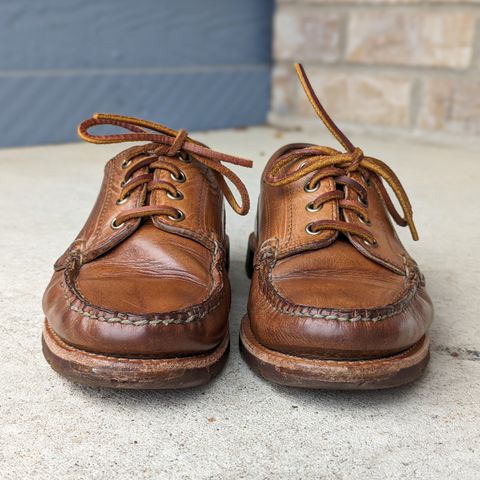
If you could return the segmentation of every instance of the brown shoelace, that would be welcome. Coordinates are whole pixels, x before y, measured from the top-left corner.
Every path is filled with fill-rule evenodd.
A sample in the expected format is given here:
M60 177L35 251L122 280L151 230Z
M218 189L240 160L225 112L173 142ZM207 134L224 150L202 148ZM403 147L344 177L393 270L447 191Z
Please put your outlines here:
M345 190L338 188L320 195L307 205L307 211L314 212L320 210L325 202L336 200L340 209L354 211L366 226L370 223L367 191L361 183L350 177L349 173L358 171L367 185L373 181L381 195L390 214L399 226L408 226L414 241L419 239L413 220L413 211L407 195L395 173L381 160L364 156L362 150L354 146L332 120L319 101L301 64L295 64L296 71L305 92L317 114L328 129L347 151L341 152L332 148L320 146L310 146L292 150L280 157L266 177L266 181L273 186L279 186L289 184L314 173L305 186L305 192L316 192L323 178L332 177L338 186L351 188L357 195L357 200L345 199ZM324 230L333 230L358 236L373 247L378 243L367 228L341 220L319 220L309 223L306 227L307 232L314 235ZM403 212L403 217L398 213L381 180L383 178L395 193ZM303 166L291 173L284 174L280 173L282 169L300 160Z
M251 168L252 161L217 152L190 138L185 130L176 131L157 123L131 117L99 113L81 123L78 128L78 133L81 138L91 143L102 144L145 141L149 143L131 149L122 164L125 174L121 185L122 189L117 204L125 203L134 189L146 185L146 191L164 190L170 199L182 199L183 195L177 185L186 181L186 176L180 167L179 161L189 161L193 159L213 170L223 194L235 212L244 216L249 212L250 202L246 187L235 173L221 163L224 162ZM167 205L150 205L146 204L119 214L112 223L112 228L119 228L129 219L161 215L175 221L181 221L186 217L181 210ZM101 135L91 135L88 129L99 125L107 125L119 127L129 131L131 133ZM153 172L158 169L169 172L171 181L156 180ZM237 202L224 177L230 180L239 192L241 204ZM149 173L133 176L137 171L147 167Z

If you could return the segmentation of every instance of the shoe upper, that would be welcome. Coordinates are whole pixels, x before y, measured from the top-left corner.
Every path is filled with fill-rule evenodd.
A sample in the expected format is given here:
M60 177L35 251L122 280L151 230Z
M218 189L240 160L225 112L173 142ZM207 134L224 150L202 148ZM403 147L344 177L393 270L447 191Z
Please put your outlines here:
M89 351L113 355L166 356L193 355L211 350L221 342L227 333L230 290L226 269L228 260L228 242L224 227L224 195L238 213L245 214L249 209L248 193L238 177L220 162L228 162L249 166L251 162L215 152L189 138L185 131L176 132L160 125L133 118L99 114L80 125L80 137L95 143L109 143L123 141L142 141L147 143L129 148L107 162L103 182L95 205L85 225L73 243L55 264L55 271L43 299L44 312L55 333L71 345ZM99 124L109 124L125 128L130 133L120 135L92 136L87 129ZM242 204L238 205L224 179L226 175L240 191Z
M409 227L413 237L417 239L412 210L406 193L393 171L380 160L365 156L336 126L318 101L301 66L297 66L297 73L313 106L327 127L345 148L346 152L308 144L293 144L285 146L273 155L263 172L256 231L251 240L255 251L254 266L248 309L251 327L258 341L272 349L287 353L325 358L372 358L394 354L410 347L423 337L433 318L433 308L425 288L425 281L417 265L402 245L391 222L391 217L400 225ZM403 217L397 212L382 182L389 183L403 209Z

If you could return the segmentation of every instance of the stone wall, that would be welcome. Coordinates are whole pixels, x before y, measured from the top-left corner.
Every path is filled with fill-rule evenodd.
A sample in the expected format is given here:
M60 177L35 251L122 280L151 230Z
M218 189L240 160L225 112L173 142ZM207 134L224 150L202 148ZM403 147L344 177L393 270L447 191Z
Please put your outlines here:
M480 0L278 0L274 23L274 52L273 95L270 119L275 124L291 125L313 120L310 107L296 79L292 64L295 60L303 62L321 100L334 118L348 128L390 132L443 140L480 140Z

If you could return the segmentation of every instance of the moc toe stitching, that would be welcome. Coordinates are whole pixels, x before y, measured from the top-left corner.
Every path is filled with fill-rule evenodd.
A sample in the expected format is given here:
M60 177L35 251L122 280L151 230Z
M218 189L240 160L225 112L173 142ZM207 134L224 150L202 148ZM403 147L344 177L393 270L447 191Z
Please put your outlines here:
M417 269L408 280L408 284L400 298L394 303L381 307L371 308L343 309L312 306L292 303L281 293L272 280L272 269L270 268L266 274L260 273L259 278L259 282L269 304L272 308L281 313L296 317L304 317L353 322L359 321L368 322L377 322L400 314L406 310L412 302L418 290L418 287L422 285L421 278Z
M91 304L80 292L75 282L74 274L79 268L71 265L65 269L64 275L64 279L61 283L64 297L69 309L85 317L108 323L119 323L127 325L139 326L150 325L167 325L171 323L181 324L182 323L189 323L195 320L200 320L206 316L222 302L223 282L221 268L222 263L221 258L212 258L211 271L217 270L219 282L212 290L208 296L203 302L180 309L168 312L151 313L144 315L125 312L118 312Z

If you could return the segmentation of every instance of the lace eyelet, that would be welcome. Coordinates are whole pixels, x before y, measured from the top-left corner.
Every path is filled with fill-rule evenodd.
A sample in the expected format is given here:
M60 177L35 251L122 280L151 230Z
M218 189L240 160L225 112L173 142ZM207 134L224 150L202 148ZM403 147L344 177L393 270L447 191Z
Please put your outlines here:
M127 202L130 196L130 194L128 194L122 199L117 199L116 201L116 205L121 205Z
M170 173L170 177L175 181L179 183L184 183L186 179L186 177L185 173L181 170L179 170L180 175L178 177L176 176L172 173Z
M323 204L321 204L317 207L316 208L313 206L313 202L311 202L307 204L306 207L305 207L308 212L313 213L320 211L323 207Z
M128 159L130 160L124 161L121 163L121 168L124 169L128 168L131 164L132 163L132 159Z
M173 221L179 222L185 219L185 215L182 210L177 209L177 216L174 216L168 215L167 218Z
M363 239L363 243L368 246L371 247L376 247L378 246L378 242L374 239L373 238L373 242L370 241L366 239Z
M115 230L122 228L125 224L125 222L120 223L122 224L117 225L116 222L116 217L112 220L111 224L111 228Z
M317 181L313 187L314 188L309 188L309 183L305 184L304 189L305 192L310 193L316 192L319 188L320 187L320 183L318 182Z
M313 224L311 223L309 223L305 228L306 233L310 235L317 235L321 233L321 230L313 230L312 228Z
M367 226L370 226L371 224L371 223L368 219L368 222L361 214L357 213L357 216L360 222Z
M171 193L167 191L167 197L173 200L181 200L185 197L184 196L180 191L177 191L177 195L175 196L171 194Z

